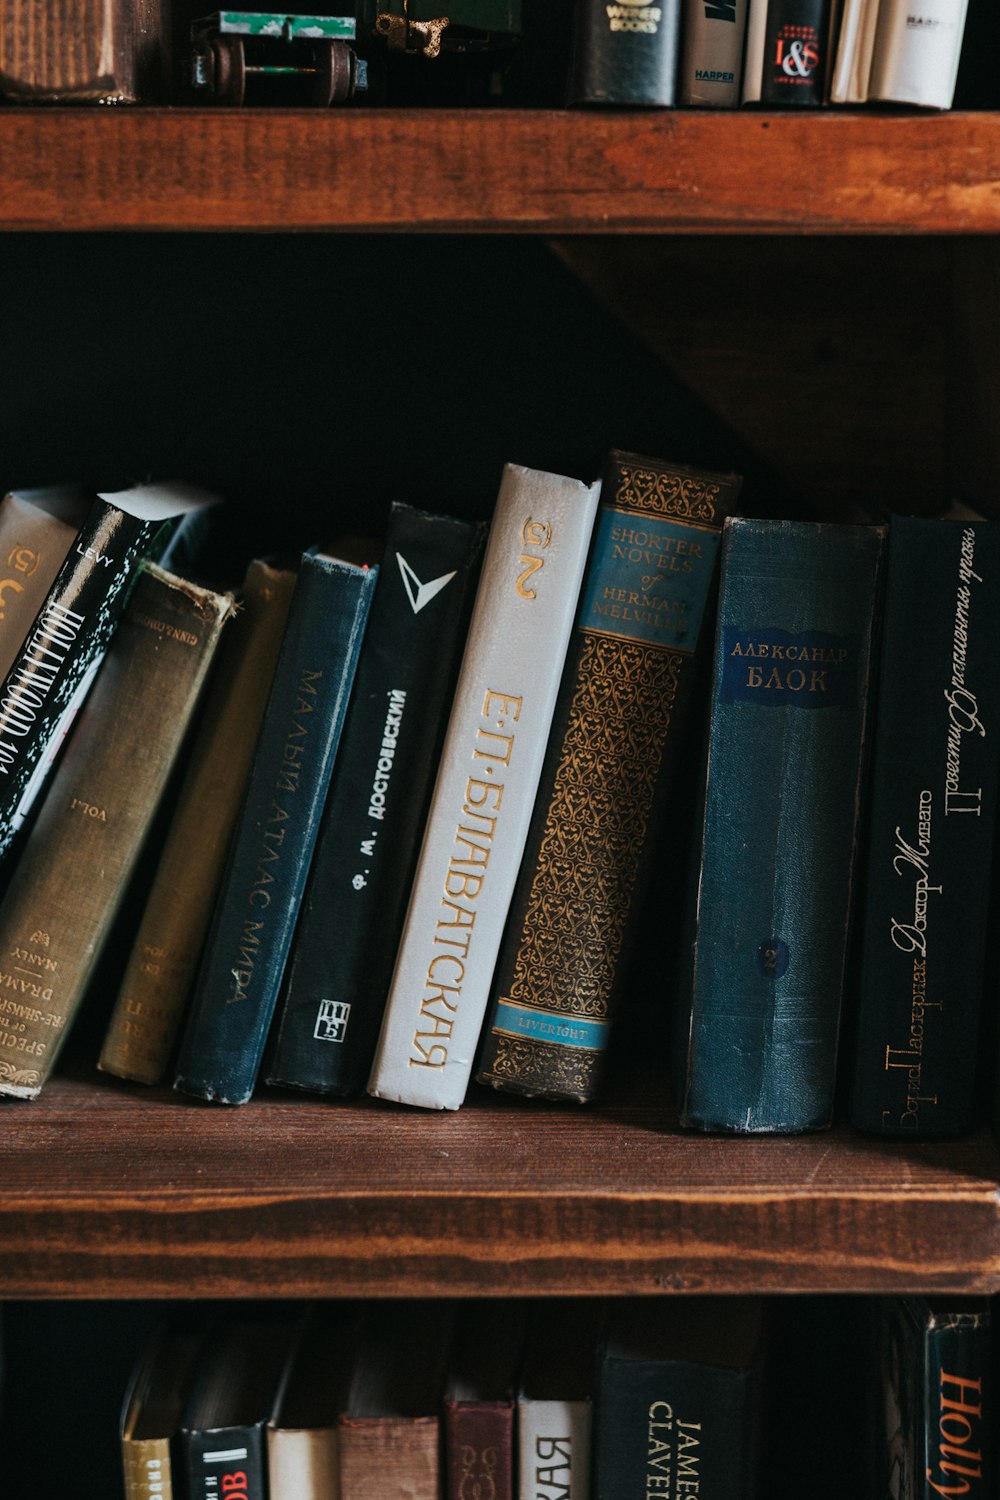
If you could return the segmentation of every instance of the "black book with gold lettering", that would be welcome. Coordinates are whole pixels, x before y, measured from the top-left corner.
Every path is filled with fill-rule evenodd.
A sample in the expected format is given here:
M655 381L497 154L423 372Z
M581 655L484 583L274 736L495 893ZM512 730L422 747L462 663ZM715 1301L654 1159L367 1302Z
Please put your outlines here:
M608 459L593 546L561 686L532 823L498 963L478 1074L479 1081L510 1092L585 1102L596 1092L644 886L670 805L670 777L681 749L698 659L696 654L714 580L723 520L737 505L740 479L615 451Z
M573 52L570 75L569 102L576 105L672 106L675 102L682 0L626 0L621 5L601 0L578 0L575 10Z

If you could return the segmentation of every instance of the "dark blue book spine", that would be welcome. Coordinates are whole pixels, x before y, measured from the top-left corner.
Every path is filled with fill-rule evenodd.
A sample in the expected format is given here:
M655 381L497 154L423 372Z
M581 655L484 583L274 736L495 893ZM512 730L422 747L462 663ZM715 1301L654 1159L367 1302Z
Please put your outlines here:
M140 519L97 497L0 689L0 856L9 849L38 786L43 767L63 720L85 688L108 646L128 598L129 587L160 529L157 523Z
M385 555L360 658L356 682L325 810L295 941L273 1056L267 1070L269 1081L337 1095L360 1092L367 1080L388 988L440 746L478 571L484 527L394 504L390 516Z
M655 1307L611 1312L609 1330L599 1356L594 1411L593 1500L630 1500L657 1495L666 1500L689 1500L692 1495L712 1496L716 1500L751 1500L757 1494L763 1398L762 1329L758 1306L751 1299L703 1298L694 1306L685 1298L667 1298Z
M891 520L870 812L856 1044L852 1079L851 1120L862 1129L909 1136L957 1135L974 1128L978 1034L986 952L987 907L996 817L1000 683L994 659L1000 632L1000 528L995 523L900 518Z
M179 1058L175 1086L187 1093L225 1103L242 1104L251 1097L287 958L341 733L378 569L358 567L320 555L304 557L248 786L244 814L235 833L197 981Z
M693 897L695 916L688 971L689 1003L680 1010L676 1056L680 1116L686 1126L741 1132L791 1132L822 1128L831 1120L856 840L875 597L883 532L880 528L736 519L726 523L698 871Z

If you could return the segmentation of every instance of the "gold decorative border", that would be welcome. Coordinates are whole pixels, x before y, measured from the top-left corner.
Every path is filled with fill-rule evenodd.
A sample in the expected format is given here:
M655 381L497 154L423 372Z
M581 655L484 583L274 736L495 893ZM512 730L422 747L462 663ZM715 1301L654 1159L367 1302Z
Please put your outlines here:
M586 1102L595 1093L604 1053L493 1033L493 1056L490 1068L481 1075L484 1082L494 1082L528 1096L570 1099Z
M544 824L535 871L526 902L520 938L506 999L554 1013L605 1019L619 958L685 655L640 642L623 643L583 631L576 686Z
M718 480L672 470L661 470L618 462L612 504L664 519L673 517L689 521L716 523L718 503L723 487Z

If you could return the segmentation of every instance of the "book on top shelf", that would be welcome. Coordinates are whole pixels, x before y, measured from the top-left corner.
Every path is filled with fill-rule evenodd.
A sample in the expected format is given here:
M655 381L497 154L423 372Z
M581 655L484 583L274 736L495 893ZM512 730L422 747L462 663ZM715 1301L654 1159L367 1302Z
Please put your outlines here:
M682 0L624 0L624 4L608 4L598 0L577 0L574 12L568 95L570 105L673 106L676 96L676 81Z
M148 1084L158 1084L167 1072L210 920L232 832L242 806L252 759L276 665L295 581L295 573L258 560L250 563L241 590L239 611L225 632L204 695L205 702L176 805L131 950L97 1066L104 1071Z
M124 491L92 497L88 513L3 680L0 697L0 857L10 849L50 771L58 748L92 683L93 677L113 636L141 562L146 558L170 567L170 547L184 521L218 502L216 496L181 483L139 485Z
M267 1074L269 1082L343 1096L362 1092L370 1070L459 659L464 643L484 538L482 526L396 504L391 507L382 564L358 664L357 675L305 891Z
M742 103L772 107L808 108L822 106L826 101L832 40L832 0L749 0L742 88Z
M691 107L735 108L740 104L745 34L749 0L685 0L683 16L683 37L678 86L678 104Z
M994 663L1000 628L1000 529L994 521L894 517L889 526L885 595L860 934L859 1000L851 1075L850 1119L861 1129L915 1137L969 1133L975 1125L980 1022L988 943L988 908L996 820L1000 686Z
M218 1103L243 1104L252 1094L280 988L347 709L378 568L345 562L322 553L303 556L239 819L231 843L181 1043L174 1087Z
M7 967L0 1010L0 1094L35 1098L48 1076L106 942L181 749L221 631L235 604L232 595L213 593L147 564L142 570L82 715L75 725L0 908L0 951Z
M943 110L950 109L953 103L969 0L879 0L869 84L869 99Z
M532 819L494 979L477 1080L511 1092L585 1102L597 1091L613 1019L626 978L628 957L654 860L662 859L673 772L685 747L696 669L707 665L701 633L712 602L723 520L737 505L741 479L616 450L607 459L593 545L552 724Z
M457 1109L464 1101L506 916L527 833L590 541L600 486L508 464L504 471L369 1085L374 1095L424 1107Z
M737 519L726 521L703 786L694 839L695 870L688 892L687 928L681 946L673 1063L681 1123L703 1129L753 1133L801 1131L825 1127L831 1122L868 711L870 665L883 527Z

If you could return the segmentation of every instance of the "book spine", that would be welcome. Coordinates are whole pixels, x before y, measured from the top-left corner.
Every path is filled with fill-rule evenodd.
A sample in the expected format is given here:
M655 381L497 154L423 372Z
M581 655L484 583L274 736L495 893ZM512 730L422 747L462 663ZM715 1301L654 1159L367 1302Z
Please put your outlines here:
M517 1403L518 1494L537 1500L590 1500L591 1446L593 1411L590 1401L542 1400L521 1395Z
M397 505L391 510L385 556L360 656L356 683L322 821L293 948L275 1047L268 1071L268 1081L338 1095L361 1092L368 1075L386 997L461 648L464 643L483 535L481 527Z
M524 846L594 522L599 486L510 465L505 469L383 1023L369 1089L374 1095L431 1108L459 1108L467 1087L506 916Z
M993 1454L993 1384L995 1364L992 1350L990 1306L984 1298L977 1309L936 1307L925 1334L923 1440L916 1494L923 1500L935 1500L958 1494L965 1500L988 1500L994 1493Z
M575 8L573 51L569 87L569 103L582 105L671 106L675 103L681 8L681 0L627 0L622 4L608 4L601 0L579 0Z
M123 1440L122 1447L122 1463L125 1500L174 1500L169 1439Z
M869 90L869 98L946 110L952 106L968 6L967 0L921 0L915 4L910 0L881 0L875 39Z
M851 1110L852 1123L868 1130L913 1136L961 1134L973 1129L980 1011L985 966L988 897L996 818L1000 687L994 667L994 644L1000 635L1000 529L993 523L899 518L890 527L871 797L866 844L867 868Z
M275 669L296 576L258 561L250 565L242 593L242 608L225 633L205 696L207 700L174 816L127 965L98 1064L103 1071L154 1085L166 1072L206 934L231 835L245 791L254 749Z
M678 1099L683 1124L739 1132L798 1131L821 1128L830 1122L852 884L874 608L882 529L786 522L728 521L724 537L699 870L691 900L696 914L688 975L690 1004L678 1006Z
M223 624L233 606L232 597L199 589L150 566L141 574L84 716L68 745L0 911L0 1093L33 1098L43 1086L100 953L182 743Z
M739 480L616 452L607 465L592 553L552 726L537 799L493 984L493 998L478 1073L479 1081L518 1093L584 1101L595 1094L638 912L668 805L669 775L682 744L699 640L716 573L722 522L738 500Z
M685 1360L620 1358L607 1355L600 1364L595 1409L594 1500L631 1500L634 1495L662 1494L666 1500L684 1500L693 1488L722 1500L750 1500L757 1490L754 1481L761 1411L759 1370L716 1367Z
M748 0L685 0L682 53L679 73L678 102L683 106L733 108L740 104L744 44Z
M151 522L139 520L104 500L96 499L0 688L0 856L9 848L39 787L36 773L68 713L75 707L81 685L87 681L107 648L123 610L136 571L158 528Z
M512 1402L446 1402L444 1409L445 1463L445 1500L467 1500L470 1495L489 1495L491 1500L514 1500L515 1492L513 1454L514 1407Z
M178 1064L175 1088L221 1103L244 1104L251 1096L280 986L352 686L377 571L318 556L304 556L249 781L243 812L233 839L197 979Z
M339 1423L340 1471L339 1500L369 1500L369 1497L399 1495L409 1500L441 1500L440 1423L436 1417L388 1418L354 1418L342 1416Z
M40 503L34 503L30 493L23 495L9 492L0 503L0 671L0 676L6 677L76 537L77 527Z
M743 103L759 102L770 107L818 107L824 103L830 51L831 0L750 0L743 96Z
M186 1480L185 1500L268 1500L265 1436L262 1424L207 1430L182 1430L179 1435L180 1467Z
M839 27L831 84L831 104L853 104L867 102L878 10L874 0L846 0Z

